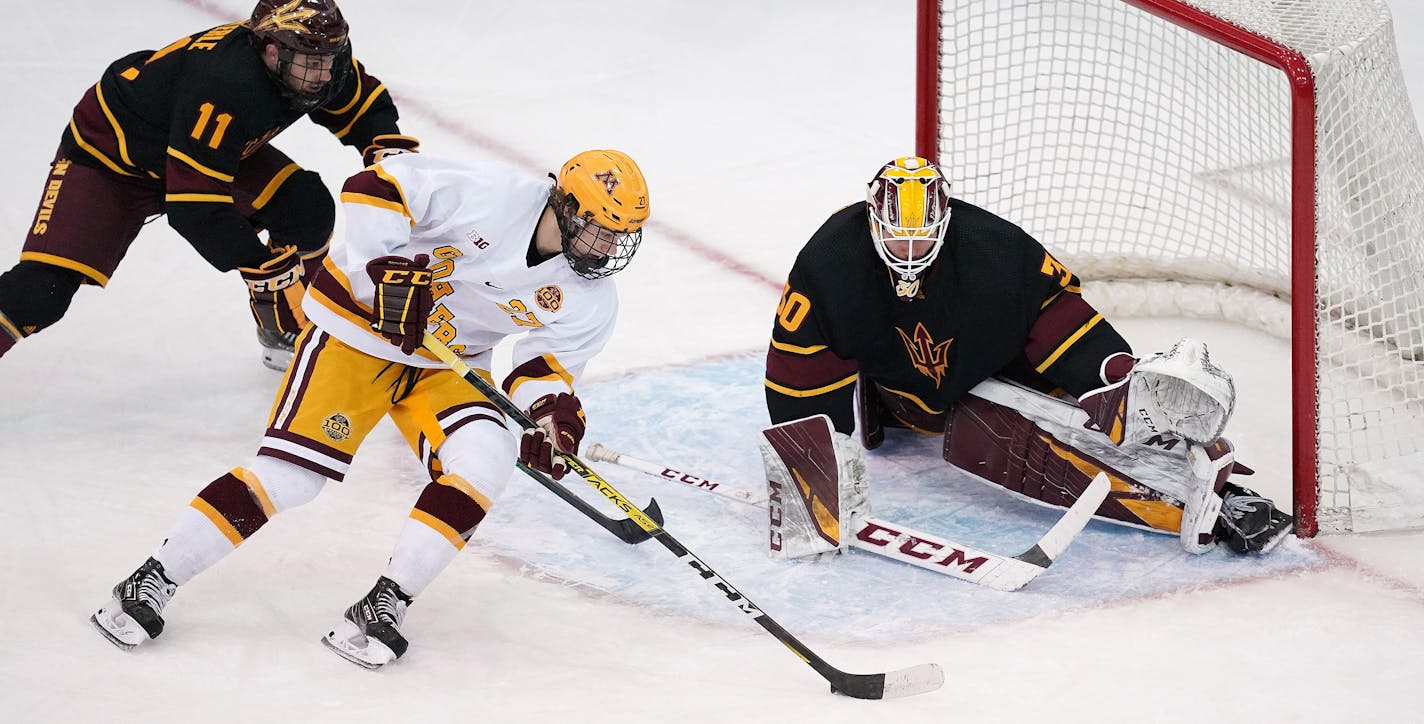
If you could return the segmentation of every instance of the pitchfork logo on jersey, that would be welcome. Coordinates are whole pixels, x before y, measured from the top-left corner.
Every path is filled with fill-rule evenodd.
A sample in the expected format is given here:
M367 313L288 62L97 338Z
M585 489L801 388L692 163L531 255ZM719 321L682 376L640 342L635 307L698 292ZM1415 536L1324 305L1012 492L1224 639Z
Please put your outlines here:
M904 343L911 361L917 371L935 381L937 388L941 383L948 365L947 352L954 340L953 338L937 344L922 323L917 323L913 335L909 335L897 326L896 328Z
M594 175L594 178L604 184L608 195L612 196L615 188L620 182L613 171L606 171Z
M563 301L563 297L562 290L557 285L548 285L537 290L535 294L536 304L542 309L549 312L556 312L561 308Z

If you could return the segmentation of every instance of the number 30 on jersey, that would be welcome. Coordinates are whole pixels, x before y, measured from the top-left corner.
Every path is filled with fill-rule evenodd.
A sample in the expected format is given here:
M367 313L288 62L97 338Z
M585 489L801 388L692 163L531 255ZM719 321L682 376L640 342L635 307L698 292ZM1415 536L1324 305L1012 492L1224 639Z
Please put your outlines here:
M810 310L810 301L804 294L791 289L788 284L784 290L777 312L778 324L788 332L796 332L805 320Z

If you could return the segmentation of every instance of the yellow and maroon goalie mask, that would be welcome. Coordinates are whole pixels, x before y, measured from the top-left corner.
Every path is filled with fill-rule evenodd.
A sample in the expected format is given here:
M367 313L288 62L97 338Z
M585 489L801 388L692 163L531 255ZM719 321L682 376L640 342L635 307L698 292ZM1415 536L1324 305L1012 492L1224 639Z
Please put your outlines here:
M550 195L561 234L564 255L575 272L586 278L598 278L610 275L625 267L636 252L642 237L642 227L649 215L648 188L640 168L628 155L616 150L591 150L580 153L565 163L557 177Z
M895 159L882 167L868 185L867 204L871 236L877 253L890 270L897 297L907 300L915 299L920 291L922 276L938 255L950 221L950 184L935 165L920 157L908 156Z

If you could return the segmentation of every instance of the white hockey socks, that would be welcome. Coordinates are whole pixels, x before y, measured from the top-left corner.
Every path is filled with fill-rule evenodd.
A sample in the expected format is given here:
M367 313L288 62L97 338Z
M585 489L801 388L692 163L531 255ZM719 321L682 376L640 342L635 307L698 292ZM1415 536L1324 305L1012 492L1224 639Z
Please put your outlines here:
M162 563L170 580L181 585L219 561L280 511L308 502L316 497L325 484L325 476L288 462L265 456L257 456L250 469L238 468L210 483L181 513L176 523L152 557Z
M166 577L175 584L182 585L219 561L234 550L235 546L223 532L204 514L192 507L187 507L180 513L179 518L158 548L150 556L162 564Z
M388 564L382 575L398 584L401 590L411 598L418 596L455 558L461 549L457 547L442 533L416 518L412 517L405 520Z

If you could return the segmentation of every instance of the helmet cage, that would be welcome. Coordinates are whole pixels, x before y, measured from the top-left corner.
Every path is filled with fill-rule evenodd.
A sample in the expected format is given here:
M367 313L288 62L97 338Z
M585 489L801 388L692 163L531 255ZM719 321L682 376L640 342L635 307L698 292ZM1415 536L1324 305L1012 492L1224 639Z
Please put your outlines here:
M592 211L580 211L578 199L554 186L550 192L550 200L560 232L562 253L574 272L584 278L595 279L609 276L625 268L636 253L642 238L642 229L626 232L612 231L596 221Z
M293 109L304 113L312 111L325 105L333 99L343 84L352 66L352 58L349 43L343 49L335 54L330 71L330 79L316 91L306 92L293 89L287 82L288 77L300 80L309 72L320 72L319 69L293 63L298 54L319 57L333 54L317 53L309 53L278 45L278 63L276 71L272 74L282 93Z

